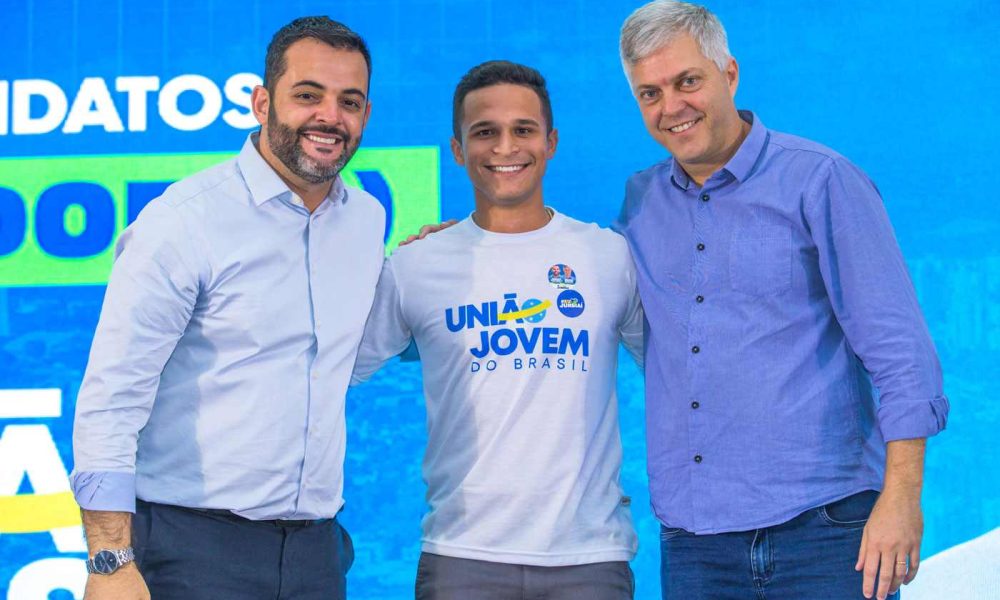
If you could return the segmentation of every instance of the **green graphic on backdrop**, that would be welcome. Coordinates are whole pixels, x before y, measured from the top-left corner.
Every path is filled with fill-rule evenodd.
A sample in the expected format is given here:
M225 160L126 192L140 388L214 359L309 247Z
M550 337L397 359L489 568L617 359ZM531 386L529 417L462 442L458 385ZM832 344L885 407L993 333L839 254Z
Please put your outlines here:
M106 284L113 259L114 241L130 219L130 203L134 209L137 200L128 196L144 184L172 182L233 157L234 153L199 153L60 157L54 158L17 158L0 160L0 286L87 285ZM422 225L438 221L440 217L439 147L372 148L359 150L342 174L346 185L368 189L374 181L378 190L369 189L387 208L391 221L386 244L388 250ZM114 210L96 210L103 205L67 202L64 197L51 202L39 211L39 199L47 195L49 199L77 189L86 190L91 196L110 201ZM69 248L78 240L74 252L61 252L45 242L46 236L56 238Z

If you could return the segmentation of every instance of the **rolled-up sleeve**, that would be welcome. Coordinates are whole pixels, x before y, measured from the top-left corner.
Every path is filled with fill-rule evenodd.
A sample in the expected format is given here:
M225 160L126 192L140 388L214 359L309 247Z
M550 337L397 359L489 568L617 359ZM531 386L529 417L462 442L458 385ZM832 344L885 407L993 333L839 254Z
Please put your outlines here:
M902 255L877 188L859 169L844 159L834 158L826 164L806 200L807 218L817 250L820 269L832 307L851 347L871 375L879 394L878 422L885 441L930 437L945 428L950 404L944 394L940 364Z
M73 436L74 466L70 484L81 508L91 510L134 511L135 491L135 461L139 432L146 423L153 405L163 368L190 321L198 296L200 280L198 238L182 221L172 206L155 200L146 207L135 222L122 233L116 247L115 258L84 378L77 400Z

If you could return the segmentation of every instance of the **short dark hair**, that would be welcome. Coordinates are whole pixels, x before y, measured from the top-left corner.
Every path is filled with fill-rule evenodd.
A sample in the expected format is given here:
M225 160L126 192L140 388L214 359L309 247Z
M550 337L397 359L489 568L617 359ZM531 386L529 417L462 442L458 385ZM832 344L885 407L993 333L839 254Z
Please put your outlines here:
M275 84L285 72L287 68L285 54L288 48L297 41L308 38L315 39L334 48L356 51L362 54L367 66L369 84L371 77L371 58L367 45L361 36L342 23L333 20L326 16L310 16L295 19L277 31L268 45L265 61L264 84L268 91L273 93Z
M453 103L453 127L454 137L461 142L461 125L464 118L464 101L467 95L476 90L500 84L520 85L529 88L536 93L541 103L543 116L546 121L547 132L551 132L554 127L551 104L544 77L535 69L524 65L502 60L495 60L485 62L472 68L462 78L455 89Z

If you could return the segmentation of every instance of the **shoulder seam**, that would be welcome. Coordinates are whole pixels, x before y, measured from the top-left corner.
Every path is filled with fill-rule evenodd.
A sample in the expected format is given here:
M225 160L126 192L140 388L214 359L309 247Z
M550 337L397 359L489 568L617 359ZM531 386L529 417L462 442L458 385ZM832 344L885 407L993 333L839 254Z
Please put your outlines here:
M209 187L200 189L193 193L181 197L177 200L175 208L201 195L212 191L218 187L228 182L238 175L238 171L236 171L219 180Z

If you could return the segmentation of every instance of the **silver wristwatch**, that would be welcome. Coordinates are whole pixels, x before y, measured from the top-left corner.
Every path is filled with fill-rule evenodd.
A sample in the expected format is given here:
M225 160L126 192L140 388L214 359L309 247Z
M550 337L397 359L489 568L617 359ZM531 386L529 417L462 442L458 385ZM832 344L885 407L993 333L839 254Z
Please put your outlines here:
M113 573L123 566L134 560L134 549L130 546L125 548L111 550L107 549L103 549L96 553L93 557L86 561L86 566L88 574L94 574L109 575Z

